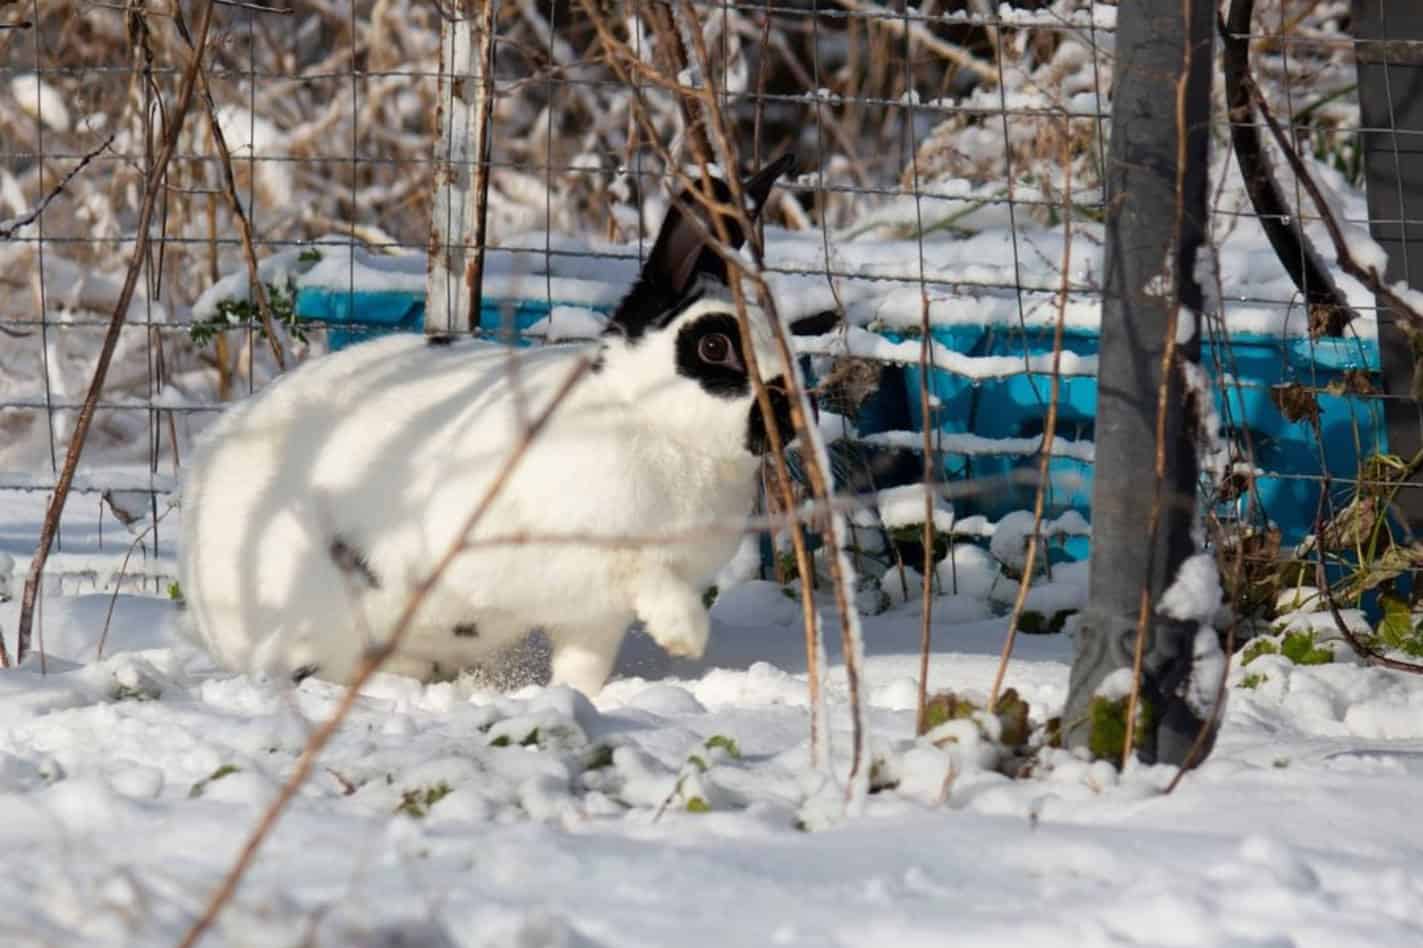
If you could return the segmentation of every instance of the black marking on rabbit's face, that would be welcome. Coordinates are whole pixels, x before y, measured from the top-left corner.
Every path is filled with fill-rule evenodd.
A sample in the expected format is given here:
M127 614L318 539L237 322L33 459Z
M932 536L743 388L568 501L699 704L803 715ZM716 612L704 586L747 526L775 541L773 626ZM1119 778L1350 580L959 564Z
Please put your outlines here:
M452 630L454 638L478 638L478 624L470 622L471 623L460 623L455 625Z
M299 684L306 679L315 676L319 671L319 666L315 664L307 664L299 667L291 673L291 680L293 684Z
M678 373L697 382L708 394L729 399L745 396L750 390L738 323L735 316L728 313L711 313L699 317L679 330L676 341L676 360Z
M334 564L344 573L358 579L371 589L379 589L381 585L379 579L371 567L365 554L339 536L332 540L328 552Z

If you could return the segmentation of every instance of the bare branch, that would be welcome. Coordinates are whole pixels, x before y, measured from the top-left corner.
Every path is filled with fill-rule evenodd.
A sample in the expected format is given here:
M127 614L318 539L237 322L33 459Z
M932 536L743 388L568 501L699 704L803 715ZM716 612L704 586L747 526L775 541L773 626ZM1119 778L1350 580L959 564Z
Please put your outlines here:
M62 194L69 183L94 159L108 149L114 140L114 134L110 134L103 142L85 154L41 200L35 207L20 216L0 221L0 239L10 239L23 228L37 220L46 210L52 201ZM0 330L11 335L16 335L0 326Z
M1064 236L1060 270L1060 281L1056 300L1057 316L1054 328L1050 396L1044 423L1039 461L1039 481L1035 495L1032 531L1029 536L1023 571L1010 615L1009 626L986 707L990 715L994 711L1006 673L1035 569L1041 534L1041 526L1050 479L1049 472L1056 429L1061 388L1061 359L1063 348L1071 262L1073 208L1072 203L1072 168L1070 135L1064 134L1062 147Z
M1280 261L1310 308L1310 326L1320 325L1326 335L1341 335L1344 326L1356 314L1305 236L1298 214L1292 214L1267 160L1251 108L1250 33L1255 0L1232 0L1227 18L1217 20L1223 43L1224 82L1231 138L1244 184L1259 222Z

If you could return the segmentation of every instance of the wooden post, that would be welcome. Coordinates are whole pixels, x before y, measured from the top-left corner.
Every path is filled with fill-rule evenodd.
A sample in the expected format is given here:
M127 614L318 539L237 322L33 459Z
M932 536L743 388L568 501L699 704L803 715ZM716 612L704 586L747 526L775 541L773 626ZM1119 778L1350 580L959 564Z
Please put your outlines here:
M484 266L493 99L494 33L497 0L451 0L442 19L434 171L434 194L428 251L425 332L473 332L478 328Z

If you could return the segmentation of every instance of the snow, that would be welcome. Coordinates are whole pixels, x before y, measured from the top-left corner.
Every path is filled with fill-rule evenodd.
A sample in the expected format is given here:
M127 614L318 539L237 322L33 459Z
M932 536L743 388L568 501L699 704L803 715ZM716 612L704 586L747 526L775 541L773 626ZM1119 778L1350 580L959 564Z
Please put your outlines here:
M530 336L541 337L548 342L597 338L604 329L605 319L595 311L581 307L565 306L555 306L550 309L550 315L538 321L525 331Z
M925 522L926 490L923 483L883 489L874 496L881 523L890 530L920 525ZM929 499L932 504L934 529L946 534L952 531L954 522L953 511L934 490L929 490Z
M1414 785L1423 771L1423 680L1349 663L1298 667L1274 655L1229 668L1230 695L1218 744L1206 764L1165 797L1171 768L1135 766L1123 773L1062 751L1043 752L1033 775L1015 781L989 767L997 752L974 721L952 721L928 740L913 740L918 599L864 619L871 757L879 779L898 783L866 797L862 814L846 816L843 788L810 766L800 608L774 583L753 581L722 591L712 609L713 639L703 660L669 659L641 635L629 639L615 677L595 698L535 685L499 694L465 679L428 685L385 674L370 682L204 945L299 944L573 945L882 944L953 945L1413 945L1423 934L1423 829L1413 812ZM172 945L194 918L295 762L311 728L335 709L341 689L312 679L297 687L219 670L177 635L181 612L166 599L119 595L102 658L94 656L108 595L48 597L43 604L48 676L33 664L0 674L0 864L15 889L6 922L7 944ZM987 551L961 543L953 549L959 595L936 594L931 688L985 698L1006 622L990 600L999 568ZM1022 636L1006 682L1029 702L1035 725L1058 712L1066 694L1070 636ZM827 700L836 775L848 767L846 684L837 636L827 637ZM1086 570L1055 567L1053 584L1084 589ZM13 631L18 603L0 604L0 627ZM1267 678L1253 689L1239 686L1245 670ZM994 534L1022 538L1017 520Z
M1202 552L1188 557L1180 566L1174 579L1157 604L1157 611L1170 618L1185 621L1210 622L1222 602L1223 594L1214 553Z
M43 123L50 130L61 133L70 131L72 123L70 112L60 91L34 73L15 75L9 82L10 92L22 110L28 115Z

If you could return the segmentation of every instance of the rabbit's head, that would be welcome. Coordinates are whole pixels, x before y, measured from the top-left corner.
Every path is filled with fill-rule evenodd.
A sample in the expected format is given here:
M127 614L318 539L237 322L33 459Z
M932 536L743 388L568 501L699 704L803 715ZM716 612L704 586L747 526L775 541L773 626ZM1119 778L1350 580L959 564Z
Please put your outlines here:
M670 207L639 278L617 309L607 326L604 369L629 386L636 401L663 424L685 429L700 441L721 446L737 445L752 456L760 456L771 448L766 425L751 382L734 300L728 285L727 262L713 247L718 228L705 203L685 194ZM777 427L784 441L790 441L793 430L783 362L766 313L748 301L746 308L756 364L769 395ZM752 175L742 186L748 201L747 218L754 222L777 178L795 163L788 154ZM718 211L732 251L739 249L746 238L739 221L728 211ZM825 331L822 314L789 324L792 333ZM732 198L726 182L713 178L712 206L729 205Z

